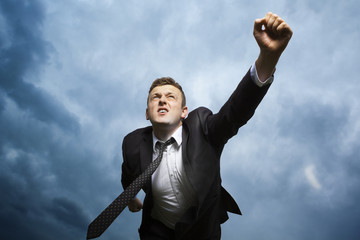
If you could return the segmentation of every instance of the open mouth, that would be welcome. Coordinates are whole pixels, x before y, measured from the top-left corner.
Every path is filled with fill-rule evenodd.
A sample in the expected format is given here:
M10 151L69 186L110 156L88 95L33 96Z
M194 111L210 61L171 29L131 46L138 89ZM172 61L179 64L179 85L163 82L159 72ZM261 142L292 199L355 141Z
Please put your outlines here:
M158 110L159 113L167 113L168 111L169 110L165 107L159 107Z
M166 109L159 109L158 112L161 113L167 113L169 111Z

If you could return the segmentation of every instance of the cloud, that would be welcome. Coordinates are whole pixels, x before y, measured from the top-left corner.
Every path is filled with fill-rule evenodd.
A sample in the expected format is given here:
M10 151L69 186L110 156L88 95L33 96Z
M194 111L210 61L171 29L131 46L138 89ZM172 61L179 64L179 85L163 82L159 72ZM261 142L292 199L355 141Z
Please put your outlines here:
M22 109L32 114L38 119L42 121L56 124L63 128L75 131L78 127L76 120L70 113L66 111L62 105L40 88L33 83L27 81L30 79L36 81L37 75L41 68L39 67L47 62L49 52L51 51L51 44L42 39L42 33L41 29L44 16L42 3L35 1L31 3L22 1L2 1L1 5L2 25L6 25L4 31L1 35L1 65L0 69L1 87L8 97L15 102Z
M322 187L317 178L314 171L316 170L315 166L314 165L310 165L306 167L304 171L306 177L310 185L315 189L320 190Z

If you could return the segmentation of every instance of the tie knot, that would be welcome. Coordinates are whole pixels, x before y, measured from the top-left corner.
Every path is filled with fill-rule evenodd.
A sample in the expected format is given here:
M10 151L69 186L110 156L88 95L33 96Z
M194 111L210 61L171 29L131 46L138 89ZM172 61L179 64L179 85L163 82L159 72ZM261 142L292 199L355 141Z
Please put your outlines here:
M174 143L175 141L175 140L172 136L170 139L165 142L159 142L161 141L156 142L156 148L163 151L166 147Z
M164 143L166 147L167 146L168 146L174 143L175 141L176 140L172 137Z

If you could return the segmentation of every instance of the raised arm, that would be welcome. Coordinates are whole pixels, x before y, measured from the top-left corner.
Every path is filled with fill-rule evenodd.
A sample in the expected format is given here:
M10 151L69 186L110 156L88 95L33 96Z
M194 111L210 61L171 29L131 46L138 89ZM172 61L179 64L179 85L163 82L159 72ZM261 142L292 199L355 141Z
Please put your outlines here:
M220 146L237 133L238 129L248 121L253 115L257 107L266 93L271 84L268 84L262 87L258 87L250 76L250 70L239 84L233 93L217 114L210 114L206 119L207 122L205 132L208 134L210 141ZM260 54L255 64L257 73L259 80L264 82L274 73L276 65L282 53L286 47L292 35L292 31L288 24L276 14L268 13L264 18L255 20L254 29L254 36L260 48Z

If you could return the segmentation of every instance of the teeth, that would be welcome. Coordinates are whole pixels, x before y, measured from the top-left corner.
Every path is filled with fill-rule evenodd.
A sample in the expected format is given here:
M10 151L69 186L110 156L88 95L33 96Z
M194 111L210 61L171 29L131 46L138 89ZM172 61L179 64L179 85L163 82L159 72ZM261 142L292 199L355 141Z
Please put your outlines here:
M165 110L161 110L158 112L163 113L168 112Z

